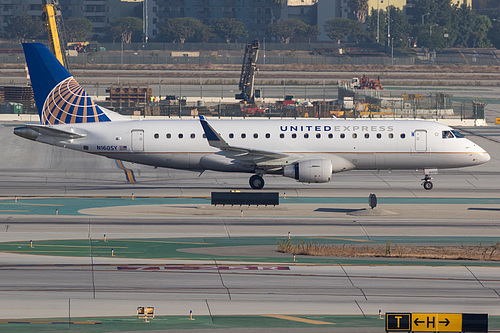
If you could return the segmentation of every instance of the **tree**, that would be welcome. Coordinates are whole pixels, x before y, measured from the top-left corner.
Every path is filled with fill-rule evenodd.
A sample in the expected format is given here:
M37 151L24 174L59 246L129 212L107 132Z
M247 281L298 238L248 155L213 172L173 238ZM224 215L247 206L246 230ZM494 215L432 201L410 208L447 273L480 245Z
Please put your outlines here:
M312 30L309 30L309 25L300 20L296 19L288 19L286 20L282 20L272 23L268 25L268 30L271 36L277 40L284 44L288 44L292 38L297 37L306 36L307 33L316 33Z
M483 15L474 15L472 27L471 40L473 48L478 47L489 47L492 45L488 39L488 32L492 27L492 22L487 16Z
M407 46L410 39L411 31L411 27L404 12L400 9L393 6L389 6L388 11L390 18L390 31L391 43L393 43L395 47L403 47Z
M285 0L272 0L271 3L271 9L273 16L276 21L280 19L281 17L281 11L285 3Z
M492 23L492 27L488 32L488 38L489 40L497 49L500 48L500 23L498 19L495 19Z
M178 41L183 44L187 40L195 38L195 34L202 35L204 29L206 33L207 31L209 29L198 20L194 18L186 17L180 17L178 18L168 19L162 27L162 31L166 38L174 43Z
M350 37L357 42L359 42L367 35L361 23L353 20L341 18L335 18L326 21L324 25L325 32L328 37L338 43L340 43L343 38Z
M132 39L140 40L142 34L142 30L143 24L142 20L134 17L122 17L117 19L113 21L107 31L107 33L113 40L114 43L117 38L121 38L122 42L127 44L132 42Z
M320 30L318 26L314 25L309 25L304 23L304 26L299 28L297 32L297 37L299 37L305 39L309 43L318 36L320 35Z
M376 9L372 9L371 13L367 19L367 28L366 32L367 34L367 38L373 43L377 43L377 32L379 36L379 44L383 45L387 45L387 33L385 33L387 30L387 14L385 11L381 11L378 13ZM378 25L377 23L378 20ZM378 28L378 33L377 31Z
M67 41L71 42L82 41L86 41L93 28L92 23L90 20L83 18L72 18L64 21L65 33Z
M368 4L368 0L349 0L348 5L352 10L355 17L356 17L357 21L361 23L365 23L368 15L369 6Z
M6 37L12 39L17 40L20 42L24 42L30 39L34 39L46 33L42 20L38 17L34 17L30 15L26 14L21 16L11 18L8 24L5 28L5 33Z
M244 23L240 21L237 21L233 18L220 18L222 19L217 19L213 21L212 28L213 31L217 36L226 41L229 45L233 39L236 43L239 38L248 37L248 32L245 30Z

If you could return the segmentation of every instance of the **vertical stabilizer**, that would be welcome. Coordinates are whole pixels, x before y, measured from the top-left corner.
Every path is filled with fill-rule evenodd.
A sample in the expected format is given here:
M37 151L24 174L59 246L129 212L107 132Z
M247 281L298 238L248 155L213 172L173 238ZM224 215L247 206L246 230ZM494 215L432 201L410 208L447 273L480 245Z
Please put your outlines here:
M23 47L33 89L41 124L45 125L56 124L97 122L110 121L107 115L94 102L85 91L44 44L34 43L24 43Z

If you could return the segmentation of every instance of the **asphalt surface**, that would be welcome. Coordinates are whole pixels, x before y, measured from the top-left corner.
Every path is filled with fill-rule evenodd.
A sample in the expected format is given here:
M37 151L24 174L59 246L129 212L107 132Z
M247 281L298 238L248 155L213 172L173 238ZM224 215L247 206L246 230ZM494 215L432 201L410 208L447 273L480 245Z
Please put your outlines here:
M469 137L488 151L493 158L489 163L473 168L443 171L434 177L435 189L426 192L420 185L421 172L415 171L372 172L358 171L336 174L331 183L308 185L278 176L266 177L266 190L280 192L281 199L278 208L213 207L206 202L212 190L247 189L248 175L207 172L200 176L194 173L126 164L135 174L137 183L127 183L124 172L111 160L31 142L12 135L13 124L1 124L0 134L3 144L0 166L0 242L19 242L22 249L34 239L36 248L42 240L99 240L105 234L111 239L161 239L175 242L175 238L214 237L225 239L268 236L285 237L289 231L293 237L321 236L342 238L355 237L366 240L377 237L424 237L426 242L442 242L453 237L491 242L500 237L499 146L500 127L464 128ZM280 257L271 247L239 248L233 245L222 250L203 249L185 258L183 252L159 259L140 259L133 256L121 257L117 248L116 255L73 257L64 246L49 255L31 255L0 252L0 302L2 319L31 318L65 318L68 314L68 303L71 298L71 317L134 316L137 306L154 306L158 315L185 315L191 310L201 316L286 314L291 315L377 315L378 311L439 312L477 312L500 316L500 281L497 267L474 262L460 262L445 266L426 262L419 263L373 264L365 262L308 263L305 258ZM376 192L381 208L398 213L393 216L350 216L345 213L367 207L367 196ZM117 269L117 267L152 267L164 267L157 270ZM287 269L260 269L263 267L287 267ZM197 267L197 269L181 269L173 267ZM371 331L381 332L380 326ZM234 256L246 257L237 261Z

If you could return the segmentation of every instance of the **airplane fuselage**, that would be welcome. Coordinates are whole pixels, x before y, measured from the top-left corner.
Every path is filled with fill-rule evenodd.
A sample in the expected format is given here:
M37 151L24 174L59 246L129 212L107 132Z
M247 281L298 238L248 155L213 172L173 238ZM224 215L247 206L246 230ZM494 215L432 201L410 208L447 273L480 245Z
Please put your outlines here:
M280 161L281 166L292 163L298 159L315 157L332 160L333 173L353 169L406 169L451 168L469 166L483 163L489 159L489 155L480 147L468 139L459 137L444 137L452 128L435 122L412 120L355 120L333 119L259 119L221 120L211 119L210 123L231 146L272 151L293 155L289 161ZM243 172L254 172L263 168L257 163L234 163L233 159L217 154L218 150L208 144L199 121L194 119L170 119L166 120L138 120L77 124L60 124L56 128L86 136L75 139L67 139L41 135L35 137L38 141L121 160L161 167L194 170L207 170ZM264 163L267 170L273 169Z

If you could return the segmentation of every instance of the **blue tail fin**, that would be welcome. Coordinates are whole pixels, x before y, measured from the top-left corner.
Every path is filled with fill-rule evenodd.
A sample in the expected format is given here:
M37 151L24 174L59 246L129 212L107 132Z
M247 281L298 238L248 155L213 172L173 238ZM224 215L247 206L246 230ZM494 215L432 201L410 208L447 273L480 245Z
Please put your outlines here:
M44 44L34 43L24 43L23 47L38 110L40 121L43 125L56 124L97 122L110 121L107 115L93 101L84 90Z

